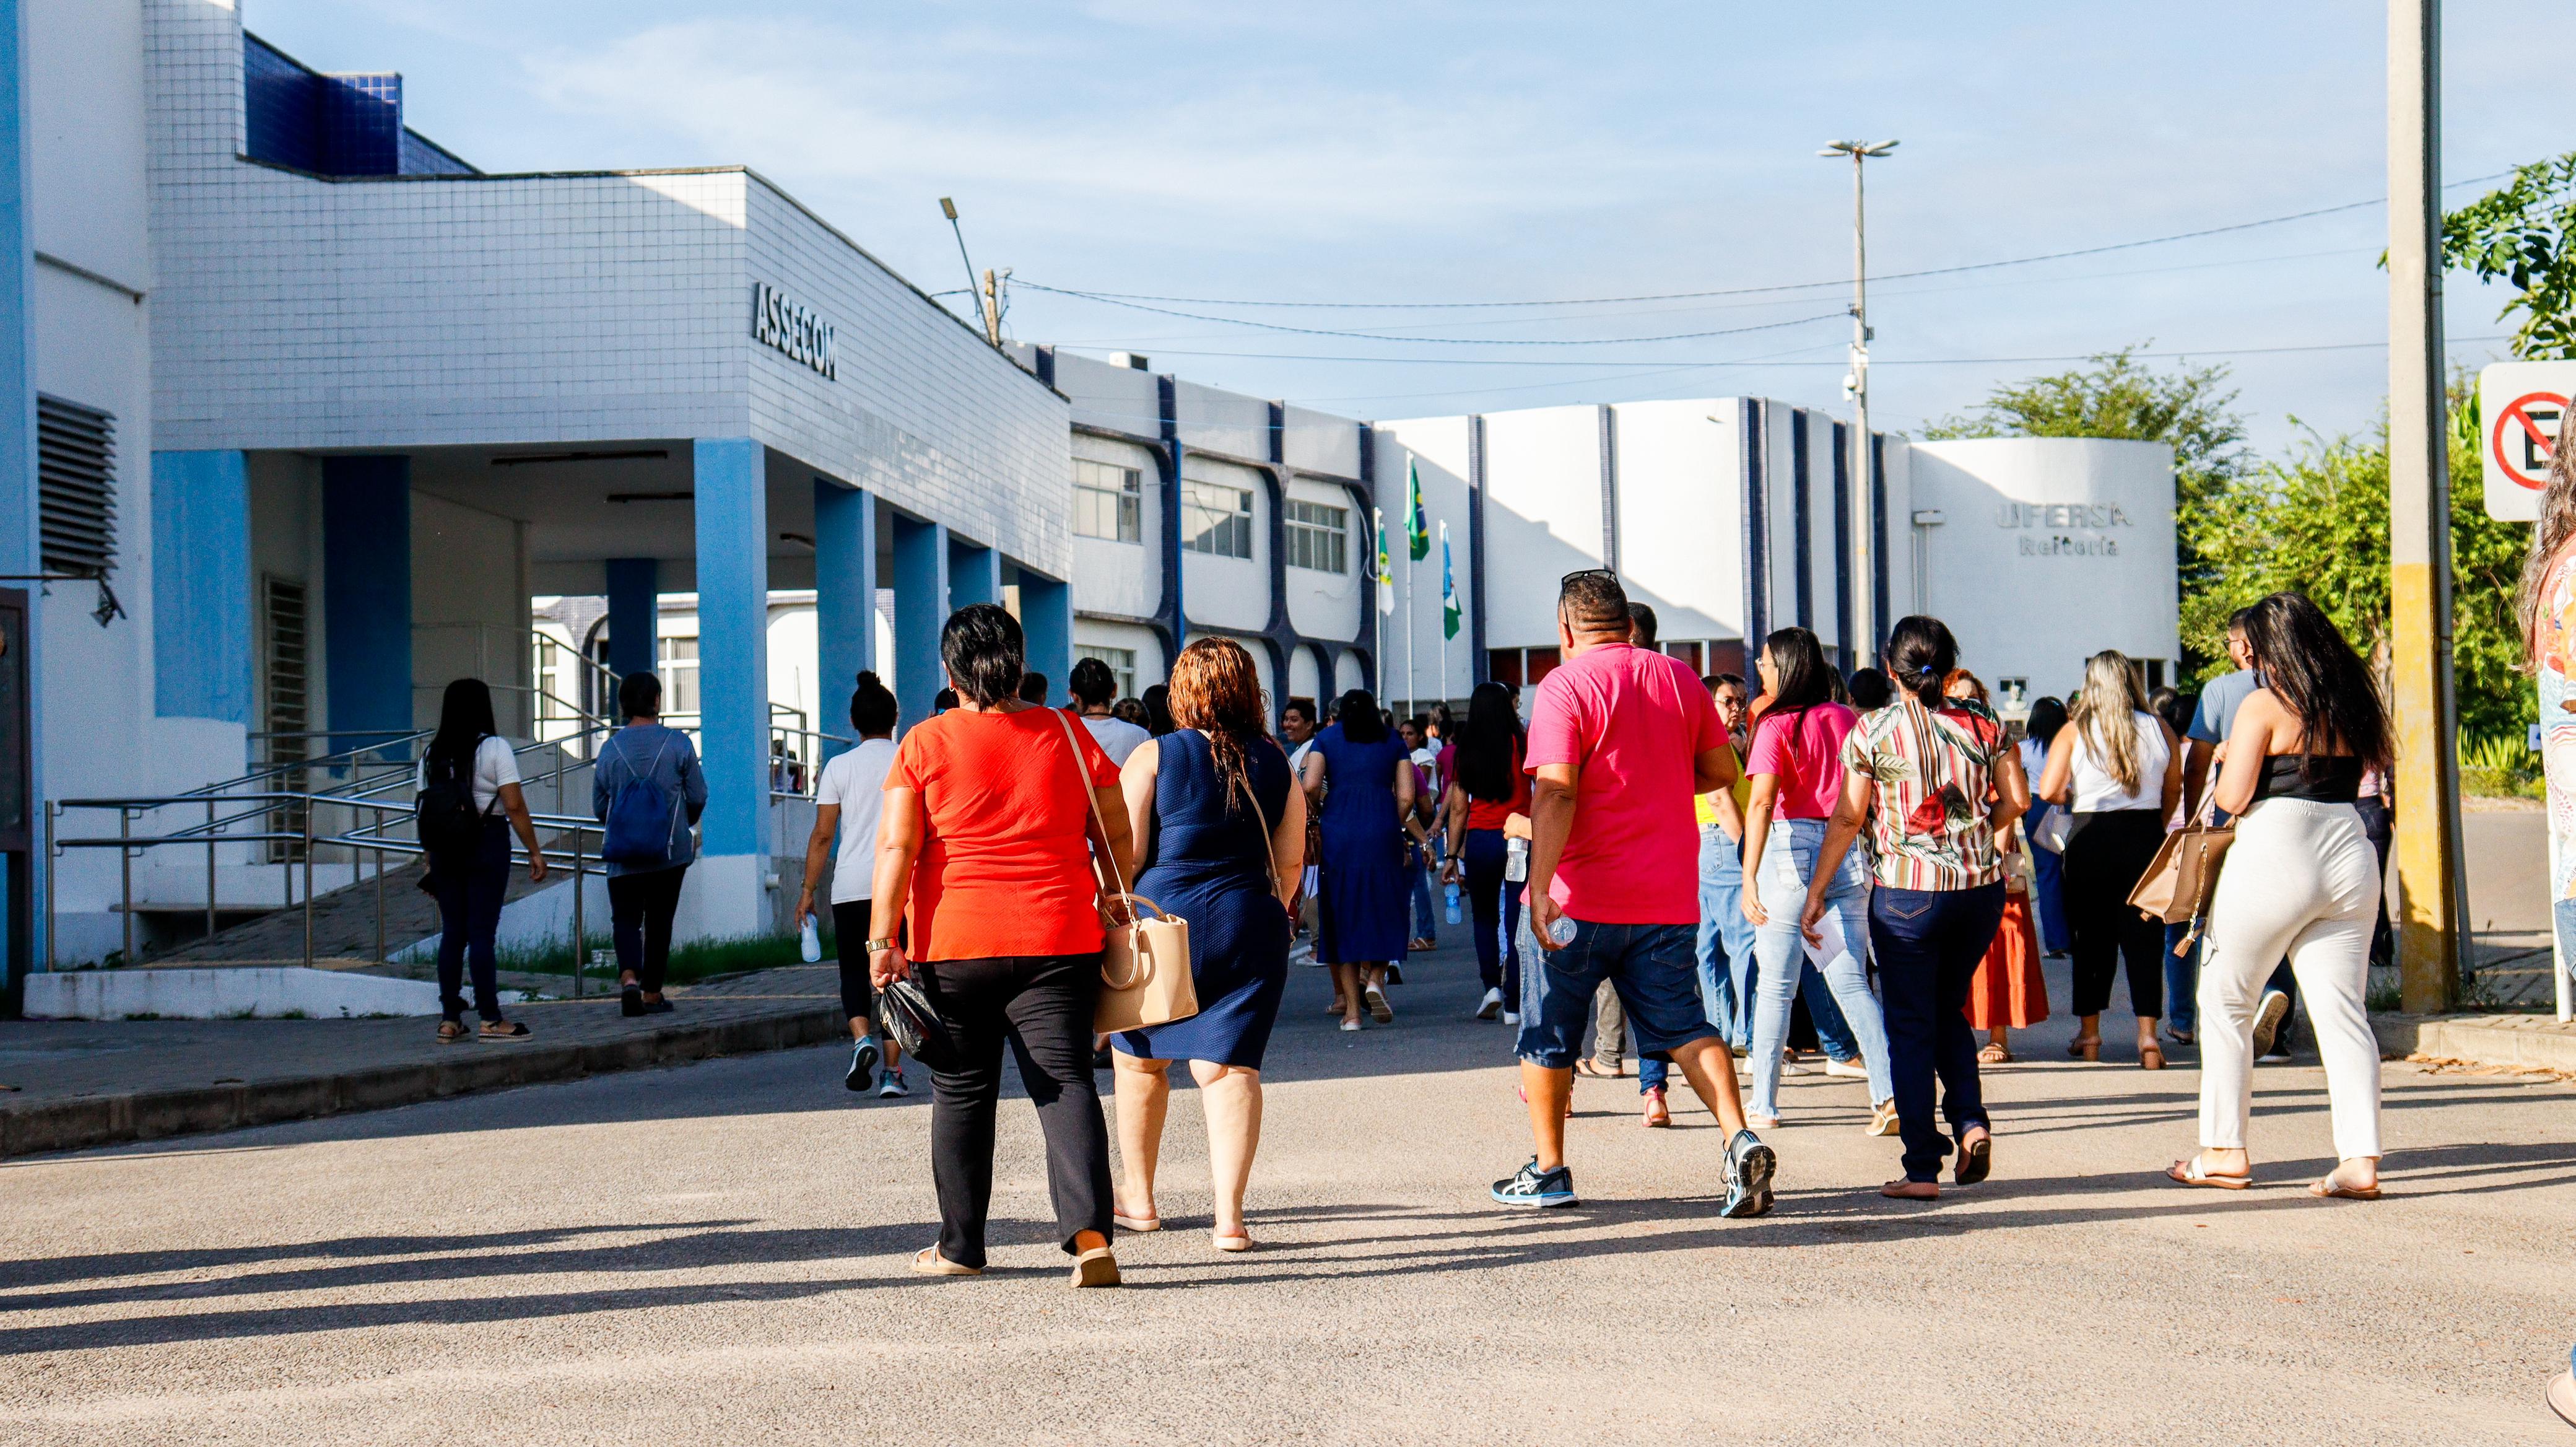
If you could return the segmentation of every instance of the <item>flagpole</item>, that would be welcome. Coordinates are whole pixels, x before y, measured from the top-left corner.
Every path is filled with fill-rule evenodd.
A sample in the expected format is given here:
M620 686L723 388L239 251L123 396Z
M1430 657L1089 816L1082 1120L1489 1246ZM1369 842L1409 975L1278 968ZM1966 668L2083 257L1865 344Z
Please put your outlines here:
M1418 711L1415 705L1418 688L1414 664L1417 630L1416 624L1415 601L1417 579L1414 570L1417 564L1411 557L1411 549L1408 541L1408 563L1405 578L1406 633L1407 717Z
M1437 677L1437 686L1445 703L1447 680L1446 652L1449 635L1447 616L1448 596L1454 586L1450 568L1446 519L1441 522L1440 536L1444 573L1442 636L1439 647L1439 671Z

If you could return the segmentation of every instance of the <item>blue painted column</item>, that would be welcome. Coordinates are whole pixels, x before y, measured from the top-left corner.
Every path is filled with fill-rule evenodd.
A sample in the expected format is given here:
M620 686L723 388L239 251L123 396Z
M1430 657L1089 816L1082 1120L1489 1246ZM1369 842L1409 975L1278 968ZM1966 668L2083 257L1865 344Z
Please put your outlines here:
M1025 637L1027 669L1047 677L1050 700L1069 700L1066 687L1073 664L1072 603L1069 585L1021 569L1018 575L1021 621Z
M951 533L949 537L949 602L952 610L976 603L1000 604L1003 600L1001 562L998 552L993 548L960 541Z
M875 499L867 493L815 478L816 578L819 673L817 730L826 733L852 735L845 706L859 671L874 668L876 571ZM821 746L823 762L850 746L827 741Z
M333 750L361 747L410 733L415 726L412 647L412 553L408 457L355 456L323 458L323 619L326 691Z
M604 562L609 622L609 668L620 676L653 669L657 666L658 560L651 558L610 558ZM615 700L602 700L599 713L615 720Z
M756 439L698 439L693 445L701 716L698 743L710 795L701 820L701 851L690 937L749 935L771 931L766 882L772 856L769 759L770 721L767 660L768 540L765 449Z
M245 459L241 451L157 451L151 458L152 584L156 714L163 717L207 718L249 726L252 721L253 588Z
M933 698L947 683L939 652L939 635L950 611L949 542L945 526L898 517L893 520L895 687L905 727L930 715Z

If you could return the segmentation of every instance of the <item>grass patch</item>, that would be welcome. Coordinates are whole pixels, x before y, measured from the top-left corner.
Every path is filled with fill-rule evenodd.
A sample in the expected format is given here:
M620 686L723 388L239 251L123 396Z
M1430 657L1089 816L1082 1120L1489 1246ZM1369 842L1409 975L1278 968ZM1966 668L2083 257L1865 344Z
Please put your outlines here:
M667 983L687 984L714 977L804 963L796 935L760 935L698 940L672 947L666 974ZM558 939L542 945L505 948L499 952L499 967L504 970L567 977L573 974L573 954L567 941ZM588 953L605 956L605 963L591 966L584 979L613 988L617 975L611 938L605 934L590 935ZM835 958L835 935L825 920L821 932L824 959Z

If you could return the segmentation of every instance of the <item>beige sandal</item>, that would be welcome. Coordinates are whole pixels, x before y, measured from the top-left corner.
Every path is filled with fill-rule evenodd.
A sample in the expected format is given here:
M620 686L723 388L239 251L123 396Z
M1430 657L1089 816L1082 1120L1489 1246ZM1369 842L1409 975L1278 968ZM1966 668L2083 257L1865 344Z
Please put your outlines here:
M949 1261L939 1255L937 1245L920 1249L911 1260L911 1269L915 1274L944 1277L976 1276L982 1274L984 1268L965 1266Z
M2342 1183L2336 1172L2331 1172L2309 1185L2308 1190L2312 1196L2322 1199L2338 1199L2362 1201L2380 1200L2382 1191L2376 1184L2364 1187L2350 1186Z
M1228 1253L1238 1253L1247 1252L1253 1249L1253 1242L1247 1231L1230 1235L1223 1233L1212 1233L1212 1246L1216 1251Z
M2248 1189L2251 1183L2250 1172L2243 1175L2209 1173L2203 1168L2200 1154L2196 1153L2187 1160L2173 1161L2165 1174L2176 1183L2192 1186L2237 1191Z
M1103 1246L1081 1252L1076 1258L1071 1273L1071 1285L1076 1288L1114 1287L1122 1284L1117 1262L1111 1249Z

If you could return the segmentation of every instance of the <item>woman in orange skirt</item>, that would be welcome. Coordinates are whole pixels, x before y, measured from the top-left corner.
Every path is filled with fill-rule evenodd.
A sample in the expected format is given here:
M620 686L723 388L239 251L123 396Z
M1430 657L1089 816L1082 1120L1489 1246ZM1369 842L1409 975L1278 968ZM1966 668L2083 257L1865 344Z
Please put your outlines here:
M1988 1043L1977 1056L1982 1065L2011 1062L2008 1033L2046 1020L2049 1010L2033 907L2035 869L2019 822L2009 827L2000 845L2006 872L2006 898L2002 919L1995 938L1972 980L1966 1012L1971 1027L1988 1032ZM1945 680L1945 695L1986 703L1986 690L1974 675L1959 669Z

